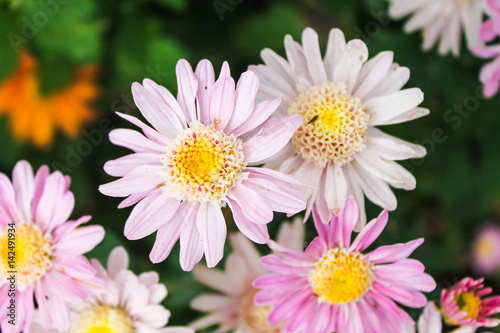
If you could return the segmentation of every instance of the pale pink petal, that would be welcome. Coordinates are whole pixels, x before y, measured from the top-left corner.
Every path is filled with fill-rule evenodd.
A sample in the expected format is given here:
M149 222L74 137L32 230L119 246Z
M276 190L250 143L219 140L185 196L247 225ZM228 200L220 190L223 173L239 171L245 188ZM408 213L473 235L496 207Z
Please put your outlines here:
M264 125L259 132L243 144L243 151L245 158L245 162L250 165L255 165L277 153L287 144L294 133L302 123L303 119L301 115L292 115L283 117L269 119Z
M217 264L222 258L224 254L224 246L227 233L227 227L220 206L209 203L205 203L200 205L196 218L196 224L203 243L207 265L210 268L216 266ZM237 187L241 187L240 183Z
M350 40L347 44L344 54L337 65L336 65L333 77L333 82L345 82L348 92L352 92L357 80L358 75L364 62L368 59L368 50L365 43L360 40Z
M372 126L387 124L392 119L418 106L423 100L423 92L418 88L410 88L387 95L373 98L365 102L363 106L367 109L370 116L369 123Z
M247 113L249 117L230 133L239 136L248 132L256 128L269 118L276 110L280 104L281 100L278 98L271 100L262 102L256 105L254 109Z
M259 224L267 224L272 220L273 216L273 211L260 195L255 191L246 185L246 182L242 182L231 189L228 194L228 199L232 202L237 202L238 206L241 207L242 212L246 218L254 223Z
M327 45L327 49L324 58L324 64L329 81L333 81L334 77L334 71L336 66L339 62L345 52L346 44L345 36L341 30L337 28L333 28L335 29L330 30Z
M184 112L186 117L186 121L189 123L196 120L196 116L195 97L198 90L198 82L189 63L184 59L182 59L177 62L176 69L176 73L178 89L177 100L181 108Z
M204 59L199 62L197 66L195 71L195 75L198 81L198 91L196 95L197 100L198 114L198 118L201 123L206 124L210 123L209 118L210 92L215 81L215 77L214 70L212 65L209 60Z
M387 74L392 64L394 54L390 51L385 51L387 52L382 52L364 64L360 71L358 78L357 84L354 88L353 95L363 100L368 93L378 86Z
M259 194L262 198L273 211L294 214L298 213L306 208L306 203L300 191L299 191L292 186L284 182L277 180L271 181L267 179L255 177L251 173L249 179L243 181L244 184Z
M55 253L59 254L70 255L77 255L85 253L93 249L96 245L100 243L104 237L104 230L102 226L98 225L92 225L78 228L73 231L65 236L61 237L60 241L55 245Z
M166 151L166 146L150 140L143 135L137 131L129 129L120 129L113 129L109 134L109 139L113 144L127 148L137 153L151 153L164 154Z
M158 132L135 117L125 114L119 112L115 112L117 115L135 125L139 127L143 132L148 139L152 141L161 145L167 146L169 144L170 140L159 133Z
M154 128L164 136L170 139L174 138L176 134L183 130L183 127L179 119L176 114L165 109L163 101L158 99L157 97L153 95L144 87L135 81L132 85L132 92L135 103L139 108L144 117L152 124Z
M297 82L303 89L306 87L310 87L313 85L313 81L307 68L307 61L301 45L294 41L290 35L285 35L285 46L286 54L290 64L293 69L295 73Z
M135 240L143 238L158 230L163 225L167 223L176 213L178 208L181 204L180 200L168 196L160 191L156 191L139 202L132 211L125 224L124 235L130 240Z
M12 173L12 182L15 193L16 202L20 213L23 215L24 221L30 220L32 216L31 213L31 205L33 197L34 185L34 177L33 170L31 166L28 162L24 161L19 161L15 166Z
M158 229L156 236L156 239L150 254L150 260L154 263L158 263L166 259L169 255L173 247L179 238L186 216L188 216L195 207L196 206L189 202L185 202L180 205L176 215L167 223Z
M237 83L234 104L234 109L230 119L227 124L225 131L227 133L232 133L237 135L234 131L237 127L245 123L245 122L252 114L254 107L256 95L259 88L259 78L252 72L247 71L243 73Z
M329 209L333 211L333 213L338 214L343 207L347 198L347 192L348 188L347 183L342 168L339 164L335 163L328 163L326 170L325 187L324 196Z
M111 278L115 277L120 271L127 270L129 265L129 258L127 253L125 249L120 246L112 250L108 258L107 263L107 269L108 273Z
M306 28L303 33L302 38L304 53L306 58L307 66L313 80L314 85L319 86L327 83L327 77L324 65L323 64L321 56L321 52L319 46L318 34L314 30L310 28Z
M142 165L127 173L124 177L109 183L100 186L99 191L106 195L114 197L124 197L134 193L146 191L156 187L158 185L163 183L163 179L161 178L160 173L163 169L163 166Z
M269 235L266 224L257 224L252 221L246 217L243 213L242 208L239 202L228 198L228 204L232 211L235 223L240 231L247 237L253 241L259 244L265 244L270 240Z
M218 79L211 88L210 95L210 99L209 124L215 124L217 129L224 130L229 122L234 112L235 98L235 83L233 78L229 76Z
M162 165L161 159L163 155L151 153L138 153L136 154L130 154L119 158L114 160L107 161L104 166L104 171L109 175L116 177L123 177L129 172L138 167L142 165Z
M187 124L186 116L184 112L181 108L177 100L169 90L162 86L157 84L153 81L149 79L144 79L143 84L146 89L151 94L157 98L157 103L163 107L166 113L172 113L176 115L180 122L180 126L185 129Z

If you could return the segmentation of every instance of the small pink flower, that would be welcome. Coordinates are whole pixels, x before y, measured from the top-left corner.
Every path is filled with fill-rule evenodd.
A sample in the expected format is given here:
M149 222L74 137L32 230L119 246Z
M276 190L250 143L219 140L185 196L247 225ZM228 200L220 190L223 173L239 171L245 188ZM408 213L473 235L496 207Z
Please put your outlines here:
M5 174L0 173L0 313L1 331L5 333L28 332L35 308L34 297L37 302L41 325L46 329L55 328L60 331L69 328L69 304L83 302L89 296L103 291L103 282L96 274L96 270L83 254L94 248L104 238L104 229L100 226L79 227L89 220L91 216L84 216L76 220L67 221L74 207L74 196L69 190L70 178L58 172L50 174L47 166L42 166L34 176L31 165L25 161L19 161L13 169L12 182ZM8 323L12 318L8 316L7 307L14 297L7 297L11 283L7 278L11 276L11 270L16 271L15 305L16 307L15 326ZM13 249L15 253L14 264L10 263Z
M448 290L443 290L441 294L441 303L443 316L448 323L454 325L478 327L495 327L500 324L500 320L489 317L500 312L500 296L482 298L492 292L492 288L485 288L483 284L484 279L474 280L468 276L462 280Z
M482 227L478 233L474 241L472 251L472 264L474 268L479 274L492 275L500 266L500 226L490 223Z
M158 230L150 258L155 263L161 262L169 255L174 244L180 239L180 264L183 270L191 270L204 254L209 267L214 267L223 257L227 228L221 209L227 205L232 211L235 222L242 233L254 242L265 243L269 240L267 225L273 218L273 211L295 214L305 209L306 203L301 193L290 184L301 184L286 175L269 169L251 167L261 164L284 147L302 122L302 116L297 115L268 119L280 104L280 98L255 104L255 99L259 86L259 80L253 72L244 72L237 84L230 75L229 66L225 62L217 81L211 63L206 60L200 61L194 73L187 60L179 60L176 69L179 89L177 99L166 89L147 79L131 86L134 99L144 117L153 125L154 129L132 116L119 114L124 118L140 128L144 134L128 129L116 129L110 133L110 140L115 144L131 149L134 153L106 163L104 169L108 174L122 178L99 187L102 193L115 197L127 197L118 207L122 208L136 204L125 225L124 235L129 239L140 239Z
M409 307L419 308L425 306L427 301L421 291L430 292L436 287L434 280L424 272L424 266L418 261L407 257L422 243L423 239L414 240L408 243L381 247L364 254L364 250L376 240L385 227L388 219L388 211L383 211L379 217L371 221L351 243L351 234L358 218L358 206L351 196L347 201L344 209L327 224L323 224L314 208L313 212L315 225L319 235L310 244L304 252L291 250L270 241L270 245L277 255L265 256L262 260L265 269L273 273L258 278L253 285L260 290L255 297L256 304L263 306L271 306L268 318L269 324L274 325L284 322L281 332L296 332L321 333L328 332L349 333L353 332L400 333L402 324L406 323L411 324L415 323L406 312L396 305L395 301Z

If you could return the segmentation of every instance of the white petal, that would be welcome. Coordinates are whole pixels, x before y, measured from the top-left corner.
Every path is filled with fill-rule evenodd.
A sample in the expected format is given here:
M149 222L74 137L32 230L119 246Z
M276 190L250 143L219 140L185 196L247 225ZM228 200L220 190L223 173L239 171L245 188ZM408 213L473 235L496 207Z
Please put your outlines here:
M373 126L386 124L394 118L418 106L423 100L424 96L422 91L418 88L411 88L387 95L373 98L363 104L370 115L369 124Z
M353 87L355 86L358 75L363 63L367 60L368 56L368 50L365 43L360 40L352 40L347 43L346 50L342 58L339 62L335 69L333 78L335 82L343 82L346 84L348 92L352 92Z
M393 52L387 51L380 53L375 57L364 64L360 71L357 81L356 85L353 91L353 95L363 100L364 97L381 82L388 72L392 64L393 60Z
M310 28L306 28L303 33L302 37L302 41L307 64L309 72L312 77L314 85L323 85L327 83L327 77L324 65L321 56L321 52L319 47L318 34L314 30Z
M345 52L346 46L346 42L345 37L342 31L337 28L333 28L335 29L330 30L329 36L327 44L327 49L324 58L324 64L327 75L329 81L334 81L334 71L336 66L339 62Z

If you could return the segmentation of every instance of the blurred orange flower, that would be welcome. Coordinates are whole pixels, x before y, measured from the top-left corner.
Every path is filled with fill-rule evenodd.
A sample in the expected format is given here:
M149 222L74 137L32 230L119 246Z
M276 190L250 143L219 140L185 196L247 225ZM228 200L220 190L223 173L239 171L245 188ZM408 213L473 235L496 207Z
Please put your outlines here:
M60 129L67 135L73 139L79 136L82 125L94 119L94 113L90 107L90 102L95 99L98 93L98 89L95 83L97 69L95 65L82 66L76 70L74 82L69 86L49 96L41 95L38 75L38 64L37 59L25 51L21 51L18 68L0 84L0 114L7 113L10 117L10 124L13 135L18 141L30 141L39 148L44 148L52 144L55 130Z

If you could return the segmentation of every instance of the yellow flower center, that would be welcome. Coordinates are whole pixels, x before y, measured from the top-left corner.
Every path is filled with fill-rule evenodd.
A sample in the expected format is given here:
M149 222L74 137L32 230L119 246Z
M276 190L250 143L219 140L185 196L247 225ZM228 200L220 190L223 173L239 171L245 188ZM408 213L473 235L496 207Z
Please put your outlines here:
M473 292L464 292L454 296L454 300L459 308L459 311L463 311L467 312L467 317L473 319L477 318L482 308L482 303L480 298Z
M127 312L121 309L115 307L103 305L98 305L92 308L86 309L81 312L76 320L72 325L71 330L72 333L134 333L135 331L132 321Z
M245 331L256 333L280 333L280 325L271 327L267 321L267 317L270 307L263 307L259 306L254 303L254 297L257 291L256 289L253 289L245 295L240 301L240 305L238 314L241 324L244 328L244 332Z
M204 201L223 203L228 190L235 186L238 181L245 178L248 174L241 172L245 166L242 150L242 141L233 135L228 136L221 131L217 131L214 126L206 126L196 121L189 128L185 130L169 145L167 154L162 158L166 171L163 176L165 180L165 191L182 200L187 200L195 202Z
M315 293L321 300L330 304L342 304L351 302L360 298L371 288L373 279L372 266L364 257L361 253L353 252L347 252L345 249L335 248L328 251L316 264L314 270L310 273L309 280Z
M343 165L352 161L354 154L364 149L369 117L359 98L353 96L347 91L344 83L329 83L325 85L312 87L309 91L298 96L297 100L289 106L288 114L301 114L305 120L291 139L296 153L301 154L303 158L324 167L331 161Z
M16 281L22 289L33 283L39 278L44 275L51 266L51 259L52 249L50 236L45 236L39 226L29 223L17 223L13 229L6 229L4 233L0 235L0 272L6 277L11 275L13 271L16 272Z
M476 251L479 257L490 257L495 254L495 249L496 247L493 239L489 237L481 237L478 242L476 246Z

